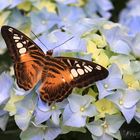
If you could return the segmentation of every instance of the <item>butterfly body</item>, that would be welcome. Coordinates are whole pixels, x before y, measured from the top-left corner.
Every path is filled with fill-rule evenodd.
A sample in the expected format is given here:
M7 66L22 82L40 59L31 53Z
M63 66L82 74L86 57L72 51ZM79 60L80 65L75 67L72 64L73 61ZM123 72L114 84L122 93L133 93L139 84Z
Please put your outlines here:
M74 87L78 87L79 88L87 86L92 83L96 81L101 80L107 77L108 75L108 70L98 64L94 63L93 62L81 59L69 57L54 57L52 56L52 52L51 50L49 51L45 54L39 47L39 46L24 34L16 29L12 27L8 26L2 26L1 31L1 33L6 43L9 53L10 54L14 64L14 68L15 74L17 81L18 86L23 89L27 91L28 90L30 90L35 87L38 82L40 81L39 92L41 99L46 102L46 100L49 104L53 102L61 101L69 95Z

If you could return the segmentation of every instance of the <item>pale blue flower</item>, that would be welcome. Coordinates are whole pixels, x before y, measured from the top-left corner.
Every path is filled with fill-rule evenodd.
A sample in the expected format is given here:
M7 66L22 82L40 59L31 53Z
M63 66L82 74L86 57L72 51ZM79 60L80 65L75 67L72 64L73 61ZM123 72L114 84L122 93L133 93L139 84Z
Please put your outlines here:
M26 96L27 94L31 94L30 93L32 90L33 89L26 91L22 88L20 88L17 84L16 82L13 89L15 91L15 95L22 96Z
M97 113L95 106L90 103L94 100L93 99L92 97L87 95L83 96L82 96L75 94L71 94L68 98L69 104L67 105L66 106L64 110L63 117L63 121L64 125L68 126L77 127L84 127L86 124L86 118L88 117L92 117L96 115Z
M36 94L36 93L32 91L32 93L31 93L26 96L25 96L23 100L19 101L16 103L15 104L16 108L15 121L18 126L21 130L25 131L28 127L32 118L36 105L37 102L35 94Z
M8 121L9 115L9 113L8 112L3 110L3 107L4 109L6 103L10 97L11 90L13 83L13 79L7 74L3 72L0 76L0 84L1 88L0 89L0 128L4 131L6 129L6 125Z
M8 19L8 23L7 24L13 27L17 28L21 30L21 29L25 29L24 28L29 26L30 21L29 17L26 17L23 15L21 13L18 9L14 9Z
M8 7L9 6L10 6L9 0L1 0L0 3L0 9L1 11Z
M126 86L123 80L122 79L122 74L121 74L120 70L116 64L113 64L109 67L108 72L109 70L109 75L106 79L96 82L97 87L99 92L99 99L101 99L109 95L114 94L114 90L121 89L125 89L126 87Z
M69 34L64 32L62 32L59 30L54 30L54 31L47 35L45 34L42 35L39 39L44 43L42 44L37 38L35 41L43 50L45 52L48 50L54 49L53 52L54 50L54 55L60 55L61 52L86 52L86 44L85 40L81 39L77 36L73 36L73 34ZM44 44L46 45L44 46L43 44Z
M11 87L12 89L13 82L12 78L7 74L6 73L2 73L0 76L0 88L1 86L0 91L0 105L6 102L7 102L10 97Z
M135 75L137 79L139 79L140 81L140 76L138 76L140 71L140 66L139 68L140 64L140 61L136 60L135 61L131 61L130 66L132 70L133 75Z
M4 42L4 41L0 35L0 47L1 45L0 50L0 55L4 54L4 53L6 50L6 46Z
M130 53L131 49L131 44L132 46L131 42L131 38L128 36L126 31L122 28L118 26L114 26L116 27L111 27L113 28L109 29L104 30L104 33L106 40L109 44L111 51L114 51L112 52L128 55Z
M111 16L111 14L109 10L113 9L113 7L112 3L108 0L99 0L101 1L95 0L88 0L88 1L85 7L84 6L85 10L85 11L88 17L92 17L95 16L96 13L98 13L103 17L109 19Z
M73 24L64 24L66 25L61 28L67 31L65 32L72 32L73 34L74 35L81 36L85 33L95 30L96 32L99 28L99 26L105 22L105 20L97 17L95 18L90 19L92 18L81 18L78 20Z
M136 58L137 57L140 58L140 46L139 48L140 44L140 33L138 33L133 37L132 41L132 45L133 43L132 48L132 52Z
M129 55L123 55L119 54L121 55L114 55L110 57L110 62L113 63L117 64L117 65L121 71L121 72L123 75L126 74L132 74L133 71L135 71L131 69L135 69L131 67L132 60L133 62L135 58L133 57L135 56Z
M78 2L78 0L56 0L54 1L64 4L68 5L66 4L73 4Z
M10 8L10 9L15 7L19 4L25 1L23 0L12 0L12 1L9 8Z
M113 137L117 139L120 139L121 137L119 131L119 129L124 122L125 121L123 117L120 115L107 115L105 119L105 121L99 120L92 122L88 124L87 125L88 130L91 132L92 136L93 139L96 140L113 140Z
M82 8L78 7L64 5L62 4L58 4L57 6L58 10L58 14L61 19L61 24L59 25L60 27L63 26L68 26L75 23L79 20L86 17L84 12Z
M60 20L58 16L56 14L52 13L49 13L45 8L43 9L42 10L38 12L39 11L34 11L30 13L31 23L31 28L32 30L36 35L44 32L47 33L48 31L49 30L54 26L58 24L59 24Z
M140 100L136 105L136 109L135 116L134 117L137 122L140 123Z
M136 105L137 103L140 99L140 91L133 89L125 89L123 90L117 90L116 93L113 94L106 97L108 99L114 103L115 103L119 110L121 111L125 118L127 122L127 123L131 123L130 122L133 118L135 114L136 109Z
M35 124L30 126L27 130L23 131L22 132L20 136L22 140L25 140L26 137L26 140L54 140L60 133L61 135L61 129L60 127L55 125L51 123L47 123L46 125L37 125Z
M139 0L132 0L127 3L127 7L124 9L122 11L120 15L120 21L119 21L121 24L126 26L127 28L128 26L129 32L131 35L135 35L136 33L140 32L140 27L139 29L140 23L140 4Z
M66 101L62 102L53 104L49 106L49 105L45 103L40 99L39 98L38 105L36 108L34 116L35 116L35 122L36 124L40 124L50 119L52 119L52 122L57 125L59 125L60 121L59 119L61 112L62 114L62 109L63 109L66 103L64 102Z
M0 127L3 131L7 128L6 127L9 117L9 113L6 111L0 109Z
M0 10L4 10L6 8L13 8L19 4L25 0L11 0L13 1L9 0L11 1L7 0L0 0Z

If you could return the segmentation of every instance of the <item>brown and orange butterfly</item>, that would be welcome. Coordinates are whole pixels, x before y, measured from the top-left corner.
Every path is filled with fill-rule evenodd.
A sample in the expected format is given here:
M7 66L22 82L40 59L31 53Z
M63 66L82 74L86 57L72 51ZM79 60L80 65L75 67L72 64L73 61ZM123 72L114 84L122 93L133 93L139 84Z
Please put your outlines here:
M1 31L2 37L3 37L5 41L10 55L14 63L14 68L15 74L17 81L18 86L26 91L31 89L35 87L36 84L40 81L41 83L39 88L40 96L42 100L49 103L61 101L65 98L71 93L73 88L76 87L81 88L89 85L96 81L101 80L107 77L108 75L108 70L101 66L101 65L85 60L76 58L66 57L54 57L49 53L44 53L35 42L34 42L24 34L12 27L8 26L2 26Z

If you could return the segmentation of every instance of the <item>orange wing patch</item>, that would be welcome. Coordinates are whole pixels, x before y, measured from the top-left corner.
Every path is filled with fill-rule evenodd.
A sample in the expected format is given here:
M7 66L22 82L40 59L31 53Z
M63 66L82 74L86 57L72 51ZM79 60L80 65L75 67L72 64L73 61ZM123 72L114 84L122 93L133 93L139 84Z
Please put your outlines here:
M17 63L14 65L15 69L15 74L17 79L17 83L19 86L19 87L24 89L25 90L29 90L33 88L41 78L42 71L43 67L42 67L33 61L27 61L29 62Z
M46 100L50 105L53 102L61 101L71 93L72 89L72 87L70 83L73 79L73 78L69 70L70 69L66 69L63 71L59 69L54 68L54 71L49 70L49 68L46 69L44 69L42 75L42 80L43 80L39 90L41 95L42 101L43 99L46 103Z
M35 60L35 58L31 57L32 56L28 53L20 55L20 63L31 61Z

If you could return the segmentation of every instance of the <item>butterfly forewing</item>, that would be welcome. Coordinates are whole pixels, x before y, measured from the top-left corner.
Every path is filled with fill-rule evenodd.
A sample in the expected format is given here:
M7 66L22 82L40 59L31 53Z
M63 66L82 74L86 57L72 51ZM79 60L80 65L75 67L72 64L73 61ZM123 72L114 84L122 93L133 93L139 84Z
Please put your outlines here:
M44 53L31 39L21 32L14 28L9 26L2 26L1 31L1 33L5 41L8 48L9 53L11 56L14 62L22 62L32 60L34 60L39 57L39 59L42 59L45 55ZM22 59L22 56L25 56L26 54L26 57L23 57L23 61Z
M3 26L1 29L1 33L6 43L9 53L11 56L13 60L14 64L14 68L17 81L17 82L19 86L20 87L26 90L33 88L41 77L42 70L45 62L45 55L41 49L29 38L24 34L12 27L7 26Z
M95 82L99 80L101 80L107 77L108 75L108 70L100 65L96 63L89 61L81 59L68 57L58 57L56 58L61 60L59 61L63 61L66 64L70 71L70 73L73 77L73 81L72 79L71 83L73 86L74 87L79 87L79 88L87 86L94 83Z
M103 67L95 63L88 61L76 58L64 57L53 57L44 53L33 41L24 34L17 30L12 27L7 26L3 26L1 30L2 35L5 41L10 54L13 60L15 73L18 85L25 90L29 90L33 88L38 83L36 82L40 81L40 86L38 90L40 94L42 100L46 102L46 101L50 104L53 102L61 101L69 95L74 87L84 87L89 85L96 81L101 80L107 77L108 75L108 70Z

